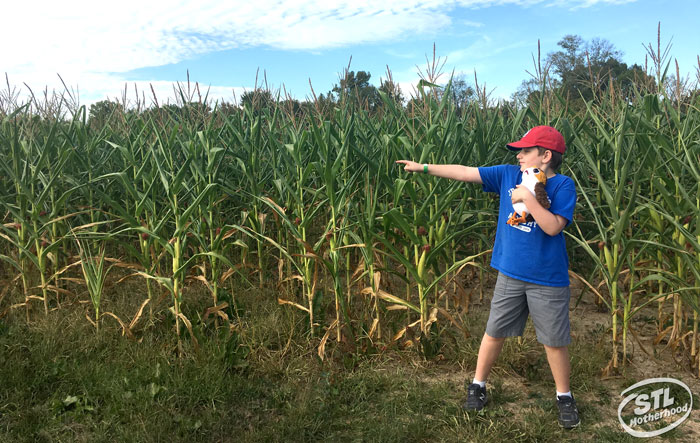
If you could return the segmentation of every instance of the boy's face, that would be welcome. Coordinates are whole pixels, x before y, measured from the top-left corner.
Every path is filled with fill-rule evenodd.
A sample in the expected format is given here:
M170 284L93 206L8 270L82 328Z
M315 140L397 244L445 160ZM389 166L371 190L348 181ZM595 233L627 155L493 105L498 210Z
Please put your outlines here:
M545 170L546 172L548 165L548 160L544 158L549 156L547 151L542 155L539 154L539 149L536 147L531 147L529 148L521 148L516 157L520 164L520 168L521 172L530 167L533 167Z

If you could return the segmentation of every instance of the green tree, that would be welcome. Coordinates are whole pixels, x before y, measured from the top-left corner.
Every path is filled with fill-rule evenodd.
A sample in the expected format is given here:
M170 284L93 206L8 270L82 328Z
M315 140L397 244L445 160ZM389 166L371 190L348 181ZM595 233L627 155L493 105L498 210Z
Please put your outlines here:
M336 84L332 90L339 102L343 97L353 102L370 111L374 111L377 107L381 105L381 98L376 87L369 83L371 76L370 72L360 71L356 73L353 71L348 71L345 76L340 80L340 84Z
M322 93L317 96L309 98L308 96L306 101L300 102L300 107L304 115L315 115L323 119L331 118L333 111L337 104L337 102L332 91L329 91L325 94Z
M475 100L476 96L476 91L469 83L463 73L459 75L454 76L451 81L451 85L449 91L450 98L456 106L458 115L462 115L465 109L471 101ZM446 89L441 90L445 91Z
M523 80L517 90L512 94L511 98L517 106L521 106L526 107L530 105L537 97L540 93L540 85L538 81L534 78L529 78L531 79Z
M272 94L269 90L257 88L251 91L247 91L242 94L240 102L243 107L247 105L251 107L255 111L259 111L266 108L271 109L276 105L276 101Z
M388 98L401 105L403 104L404 98L401 90L398 84L389 79L385 80L381 79L379 90L384 93L388 96Z
M583 66L585 60L581 50L584 46L584 42L580 36L572 35L566 35L557 43L562 49L556 52L550 53L547 56L546 61L553 66L555 73L562 78L566 76L580 66Z
M547 54L546 62L552 66L557 77L556 85L561 93L570 100L576 101L581 99L590 100L596 96L607 91L611 85L627 100L632 99L635 93L634 88L635 84L646 84L648 80L646 74L640 66L636 65L629 66L622 61L622 52L616 49L612 43L605 39L594 38L586 43L580 36L568 35L558 42L561 50Z
M101 128L108 124L113 123L116 117L123 115L123 107L119 102L107 100L102 100L90 105L89 112L89 124L95 129Z
M583 102L599 98L612 87L617 96L626 101L633 101L639 89L655 84L653 78L649 77L639 65L629 66L621 61L622 52L616 49L612 43L604 39L594 38L587 42L577 35L566 35L558 43L560 50L547 54L544 65L552 76L547 86L562 94L573 107L583 107ZM529 105L541 99L541 84L533 78L523 82L512 97L519 105Z
M229 116L236 115L240 108L234 104L229 102L223 101L220 103L218 103L217 107L217 111L221 114L228 117Z

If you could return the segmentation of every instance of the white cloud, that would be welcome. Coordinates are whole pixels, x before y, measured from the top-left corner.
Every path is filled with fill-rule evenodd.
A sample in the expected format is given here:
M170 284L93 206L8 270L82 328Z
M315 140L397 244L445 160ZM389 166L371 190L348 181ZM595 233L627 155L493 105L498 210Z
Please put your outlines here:
M567 7L573 10L584 8L592 7L596 6L600 4L610 4L617 5L622 4L633 3L638 0L553 0L548 2L547 6L556 6Z
M521 41L517 41L513 43L505 45L494 42L488 35L483 35L467 47L450 52L446 56L449 62L458 64L464 60L482 60L491 57L496 54L515 49L530 48L533 46L533 42Z
M329 2L322 0L267 0L226 2L219 0L124 0L117 2L97 2L93 0L41 1L11 1L2 7L5 19L0 27L0 48L1 72L6 72L15 85L26 83L36 89L61 88L57 73L70 85L79 85L88 102L118 94L126 82L125 72L144 67L171 64L205 53L240 47L266 46L281 49L314 50L358 44L396 40L406 35L427 35L438 32L451 24L450 12L456 7L481 8L499 4L527 5L551 4L586 7L602 2L619 3L629 0L388 0L381 2L367 0L340 0ZM232 86L218 85L223 90Z
M462 19L461 24L468 27L480 28L486 25L483 24L483 23L471 21L469 20L463 20Z

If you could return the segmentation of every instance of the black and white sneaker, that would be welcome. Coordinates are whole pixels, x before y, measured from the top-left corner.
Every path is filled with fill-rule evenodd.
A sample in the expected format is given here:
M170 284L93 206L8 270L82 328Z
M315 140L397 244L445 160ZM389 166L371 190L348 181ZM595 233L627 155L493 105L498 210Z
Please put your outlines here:
M557 404L559 412L559 416L558 418L560 426L566 429L571 429L577 427L580 423L578 412L574 398L568 395L566 396L557 396Z
M478 411L482 409L487 404L488 400L486 391L486 387L481 387L479 384L473 383L468 386L468 394L466 403L463 405L463 409L470 411Z

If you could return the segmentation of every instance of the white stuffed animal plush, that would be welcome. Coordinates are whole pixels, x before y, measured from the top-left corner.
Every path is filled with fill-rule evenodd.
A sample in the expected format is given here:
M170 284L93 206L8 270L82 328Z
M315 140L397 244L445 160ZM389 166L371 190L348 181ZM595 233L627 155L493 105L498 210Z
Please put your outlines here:
M545 173L538 168L531 167L522 172L522 177L521 184L527 188L536 198L539 203L546 209L550 208L550 203L545 190L545 186L547 179ZM507 221L508 224L515 226L521 223L529 222L534 220L532 216L523 202L518 202L513 205L514 212Z

